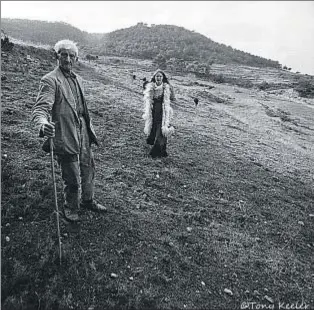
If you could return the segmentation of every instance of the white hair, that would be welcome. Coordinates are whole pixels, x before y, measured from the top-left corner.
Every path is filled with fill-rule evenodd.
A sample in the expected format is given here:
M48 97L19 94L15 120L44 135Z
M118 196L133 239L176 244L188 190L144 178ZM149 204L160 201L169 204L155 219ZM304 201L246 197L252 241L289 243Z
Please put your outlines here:
M78 49L76 45L73 41L65 39L66 40L61 40L56 43L54 47L55 52L58 53L62 49L67 49L71 50L76 53L76 56L78 56Z

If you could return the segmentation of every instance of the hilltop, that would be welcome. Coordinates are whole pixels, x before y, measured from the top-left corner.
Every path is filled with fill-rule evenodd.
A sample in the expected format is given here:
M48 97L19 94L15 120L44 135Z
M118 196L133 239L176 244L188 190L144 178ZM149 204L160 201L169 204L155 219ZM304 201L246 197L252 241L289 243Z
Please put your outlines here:
M143 132L142 107L142 77L148 77L156 68L152 60L101 55L97 61L80 60L75 69L82 76L94 126L100 142L99 148L94 149L96 169L96 194L99 201L109 207L106 216L84 211L82 224L78 226L61 223L63 254L62 266L58 266L58 249L49 156L40 149L42 141L30 123L31 109L36 99L40 78L55 66L54 54L49 50L15 44L12 50L1 54L2 106L1 138L2 160L1 238L2 250L2 309L239 309L242 302L247 301L272 307L280 302L292 304L298 301L314 306L312 281L313 267L313 177L314 173L313 130L313 99L300 97L295 88L299 76L283 70L242 66L212 65L213 80L203 79L191 74L172 74L170 80L176 92L177 102L173 105L176 134L169 141L169 158L154 160L147 156L148 150ZM58 203L63 204L60 172L57 168ZM198 107L192 102L195 97L200 99Z

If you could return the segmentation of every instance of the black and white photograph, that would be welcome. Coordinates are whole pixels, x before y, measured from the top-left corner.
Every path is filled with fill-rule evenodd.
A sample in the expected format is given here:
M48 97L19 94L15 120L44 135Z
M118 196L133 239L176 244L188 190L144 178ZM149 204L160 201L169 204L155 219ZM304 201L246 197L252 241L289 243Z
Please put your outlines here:
M314 309L314 1L1 1L1 309L6 310L121 310L207 310Z

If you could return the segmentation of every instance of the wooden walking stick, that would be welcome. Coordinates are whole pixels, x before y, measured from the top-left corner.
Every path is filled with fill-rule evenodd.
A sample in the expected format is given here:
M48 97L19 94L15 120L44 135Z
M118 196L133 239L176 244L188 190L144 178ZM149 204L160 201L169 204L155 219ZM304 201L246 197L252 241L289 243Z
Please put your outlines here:
M60 231L59 216L59 212L57 200L57 194L55 177L54 162L54 158L53 149L54 145L53 142L53 138L49 138L50 147L51 161L52 175L54 191L54 200L56 212L57 226L58 237L59 247L59 256L60 266L61 264L61 259L62 255L61 242Z

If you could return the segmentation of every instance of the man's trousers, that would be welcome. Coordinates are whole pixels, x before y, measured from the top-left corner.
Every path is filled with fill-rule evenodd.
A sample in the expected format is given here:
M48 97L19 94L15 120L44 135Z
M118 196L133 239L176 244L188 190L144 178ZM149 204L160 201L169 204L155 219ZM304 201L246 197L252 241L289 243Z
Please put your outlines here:
M76 155L58 155L58 161L61 168L64 185L64 191L65 207L74 210L78 210L80 206L80 199L85 202L92 201L94 196L94 186L95 168L94 159L85 119L81 116L80 141L80 154Z

